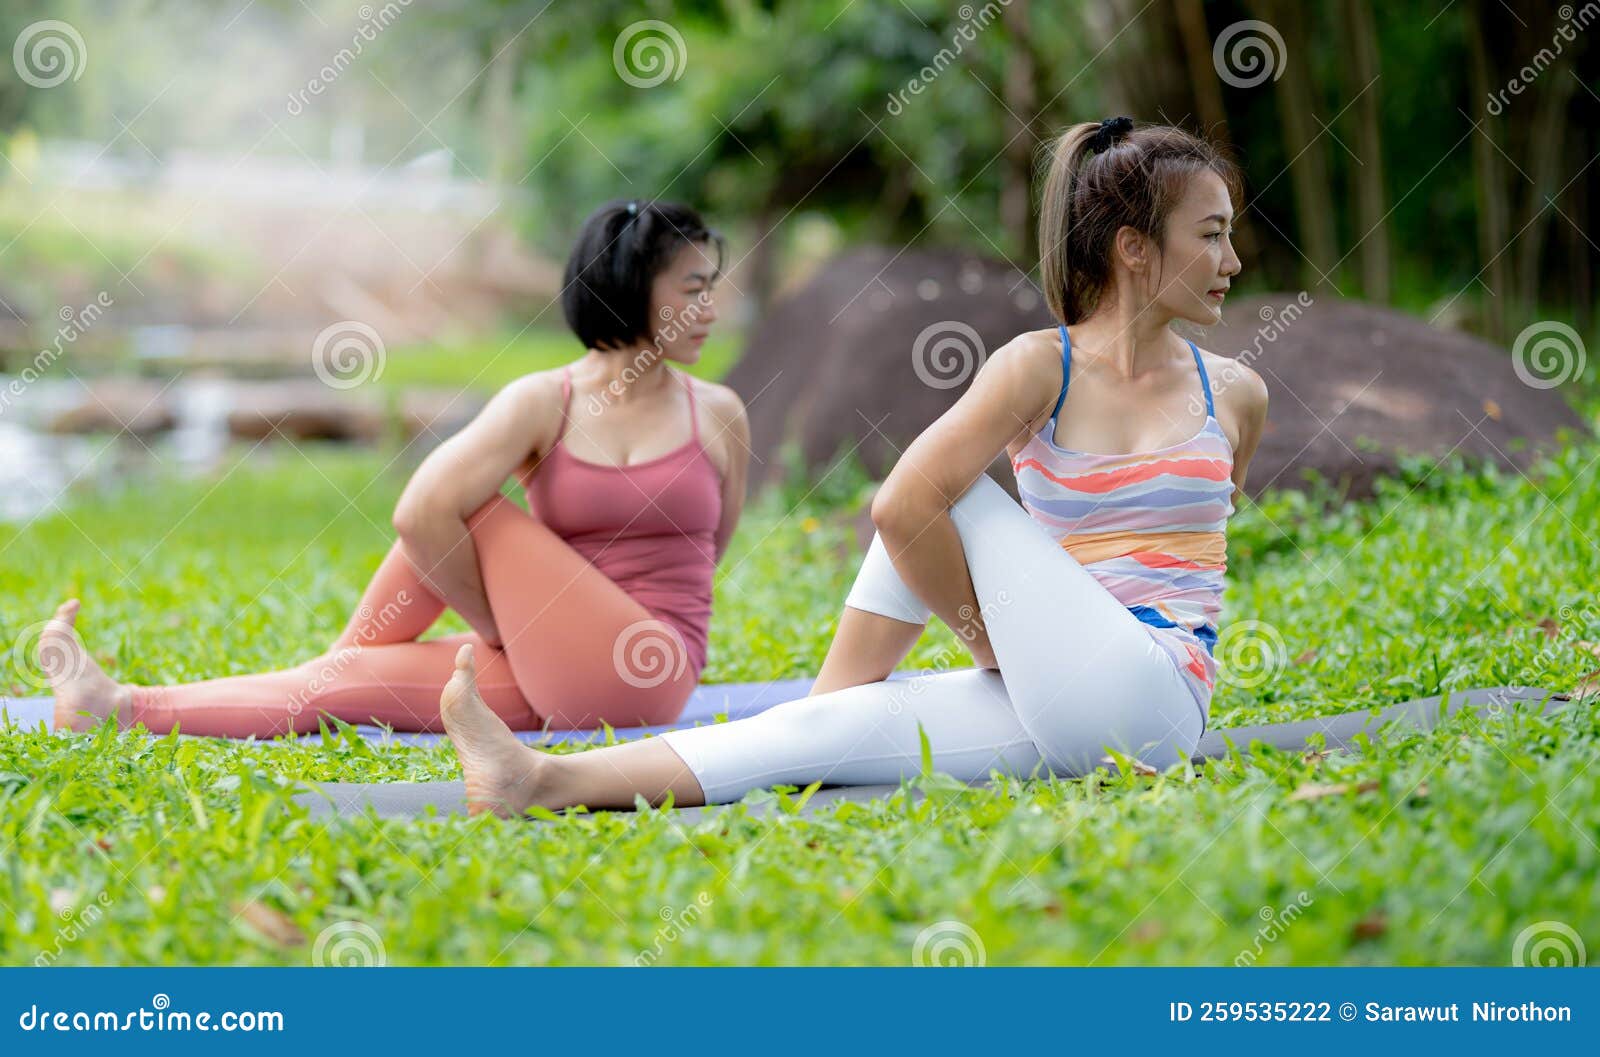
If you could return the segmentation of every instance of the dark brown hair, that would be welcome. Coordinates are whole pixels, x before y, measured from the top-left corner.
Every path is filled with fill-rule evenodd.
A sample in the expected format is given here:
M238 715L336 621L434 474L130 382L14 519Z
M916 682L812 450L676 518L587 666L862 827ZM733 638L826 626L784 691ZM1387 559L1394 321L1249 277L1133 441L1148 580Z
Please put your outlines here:
M1113 243L1118 229L1127 225L1161 245L1166 222L1196 173L1210 169L1224 180L1235 208L1242 194L1242 177L1236 164L1211 143L1173 125L1149 125L1128 129L1132 122L1122 119L1121 124L1102 129L1102 121L1074 124L1047 147L1050 161L1040 204L1039 235L1042 285L1051 311L1061 323L1074 324L1092 314L1111 279Z

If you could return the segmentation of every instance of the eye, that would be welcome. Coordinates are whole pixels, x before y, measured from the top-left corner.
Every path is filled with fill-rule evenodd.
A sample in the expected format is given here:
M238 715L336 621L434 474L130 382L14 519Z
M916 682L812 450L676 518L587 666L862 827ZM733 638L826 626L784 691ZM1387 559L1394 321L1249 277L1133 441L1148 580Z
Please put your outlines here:
M1225 233L1221 231L1206 234L1207 239L1216 239Z

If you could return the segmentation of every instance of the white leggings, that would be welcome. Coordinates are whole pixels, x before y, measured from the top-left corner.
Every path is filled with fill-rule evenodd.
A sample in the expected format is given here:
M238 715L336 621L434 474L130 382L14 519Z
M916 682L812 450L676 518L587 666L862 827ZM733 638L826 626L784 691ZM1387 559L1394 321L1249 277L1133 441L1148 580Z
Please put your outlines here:
M1008 775L1080 777L1092 772L1111 746L1160 770L1189 758L1202 734L1202 713L1173 661L1152 638L1148 630L985 474L951 508L999 671L969 668L876 682L782 703L747 719L660 734L695 774L708 804L735 801L752 789L778 784L893 784L920 771L919 723L929 739L934 769L965 781L987 779L992 769ZM880 539L875 536L845 605L910 623L925 624L931 612L897 574Z

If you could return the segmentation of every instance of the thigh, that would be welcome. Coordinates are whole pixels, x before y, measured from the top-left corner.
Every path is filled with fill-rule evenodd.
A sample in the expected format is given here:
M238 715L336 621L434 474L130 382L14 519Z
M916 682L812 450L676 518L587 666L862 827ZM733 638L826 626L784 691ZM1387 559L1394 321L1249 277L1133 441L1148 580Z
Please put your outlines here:
M486 591L509 665L529 705L552 726L561 729L594 729L608 723L613 726L652 725L676 719L699 677L678 629L654 615L549 528L500 496L468 518Z
M1014 708L1056 773L1087 773L1103 754L1102 741L1138 754L1158 748L1177 723L1181 737L1184 724L1199 717L1173 663L1141 622L992 480L984 476L952 508L983 620Z

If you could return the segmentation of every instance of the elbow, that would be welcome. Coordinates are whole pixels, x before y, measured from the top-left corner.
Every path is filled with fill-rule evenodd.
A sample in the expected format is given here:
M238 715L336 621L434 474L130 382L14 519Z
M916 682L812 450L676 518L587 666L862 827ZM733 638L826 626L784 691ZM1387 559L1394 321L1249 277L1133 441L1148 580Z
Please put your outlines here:
M870 516L875 528L883 539L908 540L920 534L939 512L938 505L928 501L927 490L912 489L909 494L904 487L897 485L892 476L877 491L871 503Z

